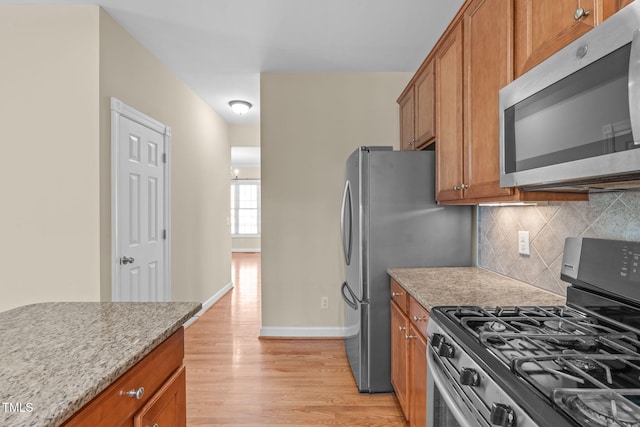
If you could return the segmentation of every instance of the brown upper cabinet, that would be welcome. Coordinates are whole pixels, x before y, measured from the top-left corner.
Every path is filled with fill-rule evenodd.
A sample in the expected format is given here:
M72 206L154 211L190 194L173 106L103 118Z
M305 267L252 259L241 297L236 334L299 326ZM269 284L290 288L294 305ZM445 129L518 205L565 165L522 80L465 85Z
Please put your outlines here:
M424 63L418 71L410 84L397 101L400 107L400 148L403 150L418 150L425 147L434 141L435 137L435 83L434 68L432 62Z
M462 95L463 59L463 44L462 23L458 23L453 29L442 41L435 54L436 84L436 123L437 129L436 156L436 199L440 201L457 200L462 199L464 194L461 190L463 183L464 162L463 155L463 99Z
M422 149L434 143L437 156L436 198L440 204L471 204L499 202L573 200L587 200L587 194L547 192L522 192L515 188L500 188L499 180L499 90L513 80L631 2L633 0L467 0L398 100L401 120L401 148L406 149Z
M514 188L501 188L499 182L499 100L498 91L512 80L513 70L511 63L513 8L511 2L500 0L475 0L466 10L463 17L464 35L464 109L464 172L463 181L465 188L460 190L466 199L512 197L516 193Z
M634 0L515 0L515 46L514 55L515 77L518 77L588 31L608 18L624 6L629 4Z
M523 193L514 188L501 188L499 181L499 90L512 80L513 70L511 60L513 28L513 2L500 0L474 0L469 2L458 22L441 41L435 51L436 71L437 162L436 199L443 204L474 204L486 202L515 202L531 200L586 199L585 195L549 193Z

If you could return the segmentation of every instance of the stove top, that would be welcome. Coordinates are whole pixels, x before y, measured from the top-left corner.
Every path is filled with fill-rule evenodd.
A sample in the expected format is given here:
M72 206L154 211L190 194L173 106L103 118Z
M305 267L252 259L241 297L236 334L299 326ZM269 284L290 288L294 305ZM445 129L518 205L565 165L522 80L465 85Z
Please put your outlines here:
M580 422L587 420L593 425L612 426L640 426L640 342L637 331L569 307L546 307L529 306L508 308L456 307L442 307L438 309L467 334L473 337L514 374Z
M448 336L492 379L539 425L560 425L623 427L640 427L640 242L631 242L584 238L567 238L560 277L569 283L566 306L476 307L435 307L431 316ZM562 414L561 419L545 416L549 412ZM444 351L443 355L454 361L455 356ZM443 339L429 340L432 347ZM456 362L449 365L456 370Z

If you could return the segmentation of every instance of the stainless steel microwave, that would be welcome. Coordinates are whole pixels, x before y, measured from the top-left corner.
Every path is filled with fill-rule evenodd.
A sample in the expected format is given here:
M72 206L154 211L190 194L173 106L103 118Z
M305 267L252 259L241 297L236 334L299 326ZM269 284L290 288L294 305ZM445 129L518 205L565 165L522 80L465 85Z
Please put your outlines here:
M640 187L640 2L636 1L500 90L500 183L502 187L519 187L525 190L537 189L571 191L588 189L592 191Z

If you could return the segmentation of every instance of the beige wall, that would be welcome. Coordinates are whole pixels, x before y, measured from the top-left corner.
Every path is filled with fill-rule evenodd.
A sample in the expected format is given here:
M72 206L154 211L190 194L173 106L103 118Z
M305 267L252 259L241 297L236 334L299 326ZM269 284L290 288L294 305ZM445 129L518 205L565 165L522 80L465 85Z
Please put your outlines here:
M115 97L172 128L171 154L172 162L171 178L172 204L172 300L188 300L205 301L231 281L230 260L231 247L230 230L228 225L230 192L229 183L230 155L226 124L209 106L134 39L102 9L100 16L100 91L101 195L103 252L102 299L108 299L111 293L109 260L106 255L111 233L109 212L110 200L110 97Z
M359 145L398 145L399 126L396 99L411 77L412 73L313 73L289 74L265 73L261 78L262 208L262 299L263 327L340 327L344 324L343 306L338 287L344 279L343 256L340 240L339 216L346 158ZM320 296L329 296L329 310L320 310Z
M0 140L0 274L0 311L26 304L45 301L98 300L100 295L99 223L100 215L99 191L98 100L98 8L83 6L51 6L1 5L0 10L0 70L0 114L3 134Z
M260 124L239 125L235 125L229 125L228 136L229 134L229 142L231 146L242 147L260 147Z
M173 127L172 154L173 299L204 301L230 282L230 262L231 242L228 223L230 153L225 122L97 6L27 5L1 5L0 10L0 51L2 55L2 78L0 82L0 115L3 125L3 137L0 143L0 175L2 202L0 213L0 311L25 304L46 301L93 301L110 299L110 117L109 97L113 96Z

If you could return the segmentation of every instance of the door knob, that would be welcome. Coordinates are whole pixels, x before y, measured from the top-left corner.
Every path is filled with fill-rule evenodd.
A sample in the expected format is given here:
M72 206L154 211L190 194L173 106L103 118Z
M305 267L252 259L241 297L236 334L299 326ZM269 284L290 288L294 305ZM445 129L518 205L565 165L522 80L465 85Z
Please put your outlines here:
M133 257L129 257L125 256L121 258L121 264L125 265L128 264L135 262L135 260Z

